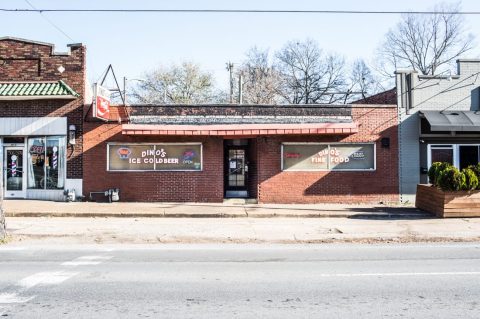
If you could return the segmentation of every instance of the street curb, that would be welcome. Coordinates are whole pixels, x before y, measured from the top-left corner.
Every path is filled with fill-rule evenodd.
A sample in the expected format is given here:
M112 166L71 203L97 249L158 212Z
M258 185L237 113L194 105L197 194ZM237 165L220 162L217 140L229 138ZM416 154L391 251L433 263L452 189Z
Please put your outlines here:
M409 214L370 213L372 214L362 213L299 213L295 214L283 213L241 213L243 214L236 213L232 214L224 213L170 213L166 212L152 213L123 212L119 213L101 212L82 213L68 212L5 212L6 217L52 217L64 218L68 217L87 218L139 218L339 218L362 219L428 219L435 218L435 216L427 213Z

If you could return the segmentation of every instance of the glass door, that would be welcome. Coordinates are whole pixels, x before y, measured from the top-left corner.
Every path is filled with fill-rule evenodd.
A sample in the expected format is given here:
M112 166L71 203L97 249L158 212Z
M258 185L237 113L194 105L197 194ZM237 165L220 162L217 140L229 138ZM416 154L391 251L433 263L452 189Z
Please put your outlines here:
M4 187L5 191L4 194L5 198L25 198L26 192L25 193L24 159L24 153L23 148L19 147L5 147L4 154Z
M225 169L225 189L227 197L247 197L247 182L248 170L246 153L246 149L241 147L233 147L231 146L226 148Z

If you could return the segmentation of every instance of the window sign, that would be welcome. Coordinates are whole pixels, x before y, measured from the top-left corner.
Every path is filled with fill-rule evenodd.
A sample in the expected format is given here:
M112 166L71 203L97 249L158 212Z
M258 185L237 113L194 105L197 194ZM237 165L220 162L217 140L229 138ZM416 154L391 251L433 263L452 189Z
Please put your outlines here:
M108 170L111 171L202 171L202 145L199 143L165 143L163 144L108 144Z
M282 170L314 171L321 170L375 170L375 144L371 143L355 143L347 144L345 143L331 144L311 143L295 144L286 143L282 145Z

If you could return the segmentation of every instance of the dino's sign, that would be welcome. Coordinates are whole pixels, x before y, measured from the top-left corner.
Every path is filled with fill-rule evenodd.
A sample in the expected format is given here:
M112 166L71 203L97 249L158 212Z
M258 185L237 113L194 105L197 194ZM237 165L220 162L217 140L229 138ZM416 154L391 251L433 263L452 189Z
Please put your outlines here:
M199 143L175 143L153 144L108 144L108 171L200 171L202 168L202 145Z

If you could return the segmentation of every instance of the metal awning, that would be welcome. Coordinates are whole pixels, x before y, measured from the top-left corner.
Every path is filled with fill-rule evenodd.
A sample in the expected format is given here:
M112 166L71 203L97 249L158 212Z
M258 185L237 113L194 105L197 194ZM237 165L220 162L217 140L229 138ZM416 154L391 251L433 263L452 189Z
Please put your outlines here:
M190 135L213 136L250 136L273 135L310 134L314 135L321 134L352 134L358 132L358 127L356 123L352 122L348 123L319 123L297 124L235 124L205 125L180 125L122 124L122 134L127 135Z
M432 132L439 131L459 131L476 132L480 132L480 111L423 111L419 114L423 114L426 119L430 125Z
M0 100L27 100L50 99L75 99L79 97L79 94L75 91L63 81L59 80L60 81L46 81L16 82L0 82Z

